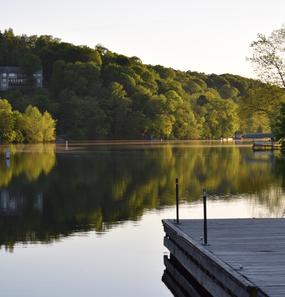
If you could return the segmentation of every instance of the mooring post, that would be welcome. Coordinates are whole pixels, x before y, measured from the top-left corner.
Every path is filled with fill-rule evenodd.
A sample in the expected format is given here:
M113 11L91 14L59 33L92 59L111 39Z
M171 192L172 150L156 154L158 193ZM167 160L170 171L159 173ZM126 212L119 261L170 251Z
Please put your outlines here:
M208 242L207 237L207 194L205 188L203 191L203 200L204 216L204 245L207 245Z
M176 178L176 223L179 224L179 187L178 178Z

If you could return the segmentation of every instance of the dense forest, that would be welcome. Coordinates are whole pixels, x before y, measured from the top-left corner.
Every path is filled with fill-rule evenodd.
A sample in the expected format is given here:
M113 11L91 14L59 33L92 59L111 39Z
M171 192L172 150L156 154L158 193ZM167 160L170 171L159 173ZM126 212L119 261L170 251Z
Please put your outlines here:
M48 35L40 36L15 36L11 28L0 33L0 66L20 66L29 78L38 69L43 69L44 88L36 88L31 85L24 88L2 92L1 97L7 98L14 108L23 111L30 105L38 107L41 112L48 111L57 121L57 132L59 136L77 139L187 139L231 137L236 132L268 132L274 128L281 104L285 99L283 90L279 87L231 74L220 75L199 73L191 71L184 72L161 66L144 65L138 57L128 57L113 52L99 45L93 49L86 46L76 46Z

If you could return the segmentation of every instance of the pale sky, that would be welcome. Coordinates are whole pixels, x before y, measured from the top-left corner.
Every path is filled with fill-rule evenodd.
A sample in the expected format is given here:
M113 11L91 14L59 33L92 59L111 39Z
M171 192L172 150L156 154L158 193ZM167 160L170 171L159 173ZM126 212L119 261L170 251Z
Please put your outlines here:
M153 0L83 0L79 1L69 0L51 0L47 1L33 0L16 0L10 1L0 0L0 30L11 27L16 34L39 35L43 34L52 35L65 41L92 47L99 43L112 51L130 56L138 56L146 64L158 64L182 70L188 70L208 73L230 73L242 75L248 77L255 77L250 63L245 58L250 55L249 44L255 39L258 33L269 34L272 30L280 28L285 22L285 0Z

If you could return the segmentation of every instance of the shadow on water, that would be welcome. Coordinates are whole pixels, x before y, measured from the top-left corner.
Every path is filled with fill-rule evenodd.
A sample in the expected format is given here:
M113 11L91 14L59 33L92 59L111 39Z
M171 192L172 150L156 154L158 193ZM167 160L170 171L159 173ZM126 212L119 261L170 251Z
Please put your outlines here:
M244 194L258 204L265 205L270 213L281 216L284 208L283 194L285 161L283 157L268 153L254 154L249 147L182 146L168 145L154 147L147 145L143 147L123 145L114 147L96 146L70 147L67 152L52 145L22 146L10 146L11 158L9 162L5 159L5 147L0 147L0 245L12 250L16 242L50 242L78 231L96 230L98 232L105 232L113 226L127 220L139 220L146 210L159 209L175 204L174 179L179 176L182 197L187 202L198 202L202 189L206 188L211 195L210 199L230 200Z
M199 284L193 277L180 263L172 254L170 257L164 256L164 263L166 267L163 273L162 281L175 297L214 297L202 287Z

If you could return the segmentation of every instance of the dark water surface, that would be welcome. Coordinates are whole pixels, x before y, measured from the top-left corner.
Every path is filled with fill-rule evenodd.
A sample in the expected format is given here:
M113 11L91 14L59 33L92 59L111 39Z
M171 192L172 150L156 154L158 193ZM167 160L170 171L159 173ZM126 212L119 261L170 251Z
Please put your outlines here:
M161 219L175 217L175 178L179 176L182 200L181 218L202 218L201 193L204 187L210 193L208 209L209 217L216 218L259 217L283 217L285 210L285 158L278 152L264 152L254 153L249 146L226 145L191 142L165 144L155 143L73 144L66 150L64 146L46 145L0 147L0 273L1 297L22 297L129 296L172 296L161 280L163 269L163 255L166 251L162 244L163 235ZM5 152L8 148L12 152L10 161L5 159Z

